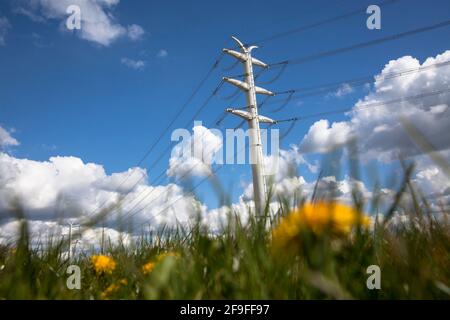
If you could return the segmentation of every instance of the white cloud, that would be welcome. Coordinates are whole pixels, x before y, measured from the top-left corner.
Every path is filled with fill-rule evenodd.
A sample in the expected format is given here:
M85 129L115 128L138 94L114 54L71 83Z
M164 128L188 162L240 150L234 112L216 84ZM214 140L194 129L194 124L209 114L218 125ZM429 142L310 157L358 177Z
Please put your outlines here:
M348 84L344 84L339 87L335 94L336 97L342 97L349 94L354 92L354 89Z
M0 148L4 148L10 146L18 146L19 144L19 143L15 138L11 136L11 132L8 131L0 126Z
M317 173L318 169L317 164L312 164L305 160L299 149L293 145L290 150L285 150L281 149L278 161L278 171L276 175L266 177L267 187L272 189L273 199L274 204L270 204L276 209L277 207L276 202L280 199L291 201L290 205L295 206L295 202L303 198L309 199L316 188L317 197L323 197L329 199L334 199L348 203L352 203L352 199L351 194L354 187L358 188L365 199L370 199L371 193L367 189L363 182L347 177L339 181L333 176L322 177L318 182L314 181L308 182L296 171L300 164L307 167L310 172ZM244 190L241 200L246 201L253 200L253 185L250 183L244 186ZM266 157L265 162L266 166L270 166L272 161L274 161L272 157Z
M440 210L442 206L450 208L450 177L437 165L436 165L428 155L421 155L416 157L415 156L416 173L412 181L418 188L418 191L426 197L433 210ZM440 156L445 159L450 159L450 150L449 150L439 152Z
M328 120L321 120L312 125L301 143L301 150L309 152L327 152L353 138L357 138L360 146L360 153L366 159L377 159L383 161L390 161L396 159L399 155L410 156L420 153L406 132L398 119L403 116L410 121L412 125L421 130L428 140L440 150L449 148L448 129L450 125L450 114L447 110L450 103L450 94L446 93L422 98L372 107L366 106L402 98L416 96L422 93L428 93L448 89L450 82L450 68L446 66L438 68L433 68L399 77L385 77L387 75L434 64L450 61L450 50L436 56L426 59L422 64L416 59L410 56L406 56L389 62L379 75L375 76L375 82L372 91L356 104L351 112L349 112L350 120L329 124Z
M136 60L128 58L122 58L121 61L121 63L130 68L137 70L142 70L145 68L146 64L146 62L142 60Z
M32 21L41 23L45 22L45 18L43 17L38 13L35 10L29 9L25 7L16 7L12 9L15 14L23 15L27 17L32 20Z
M127 195L120 208L112 210L103 222L87 230L77 244L83 251L99 247L102 231L101 224L105 223L105 238L115 245L121 240L128 245L136 240L142 231L155 230L163 226L174 227L180 224L185 227L193 223L199 212L202 223L212 232L217 232L224 226L230 208L226 207L210 210L191 196L184 193L179 185L149 186L146 171L141 168L132 168L124 172L106 174L102 166L97 164L87 163L76 157L53 157L44 162L16 158L0 152L0 220L0 243L9 243L17 234L18 222L10 215L5 215L16 201L20 203L31 230L33 243L44 241L50 237L68 237L68 222L80 223L84 221L101 206L107 207L117 203L123 196ZM280 175L276 176L274 187L275 196L270 206L272 215L279 210L278 197L291 199L291 206L297 205L292 197L297 196L297 201L303 197L309 199L316 188L316 197L332 198L347 203L352 203L352 189L357 186L364 198L368 201L372 196L363 183L346 177L340 181L332 176L322 178L319 182L306 182L302 177L290 173L288 163L306 164L295 148L288 150L283 150L281 158ZM251 184L249 184L237 203L232 204L231 211L237 214L243 223L247 221L249 212L254 210ZM416 181L424 186L434 180L444 178L437 169L422 161ZM427 194L432 194L437 189L432 183ZM383 190L384 194L392 198L392 190ZM198 126L200 133L207 128ZM119 232L120 227L124 227L125 233ZM449 188L448 179L445 185Z
M230 215L238 217L244 225L248 220L250 212L254 212L254 205L253 201L244 200L241 196L238 202L230 205L210 210L205 214L203 215L202 224L208 228L212 234L217 233L221 231L227 225L228 219Z
M293 201L298 201L302 199L310 199L315 190L316 199L320 199L335 200L349 204L353 204L352 192L356 187L365 200L370 200L373 194L368 190L363 182L358 180L353 179L347 176L341 180L337 180L335 176L329 176L320 178L318 181L306 182L302 176L291 176L274 182L272 186L273 192L273 196L272 201L274 206L278 201L278 200L289 201L291 206L295 206L297 204ZM251 182L245 189L242 198L245 201L253 200L253 188Z
M140 232L142 225L150 223L154 229L165 225L173 228L179 223L187 224L195 214L197 208L203 208L192 196L187 196L179 186L172 184L165 186L152 186L148 184L146 170L139 168L133 168L125 172L107 175L101 165L90 163L84 163L81 159L74 157L53 157L44 162L16 158L0 152L0 211L3 215L0 219L12 218L9 214L5 216L6 212L10 212L15 203L19 203L27 219L34 221L65 221L70 220L81 222L98 214L98 209L110 207L114 205L127 194L126 198L122 201L120 207L113 210L107 216L105 222L107 226L117 229L119 219L124 219L127 227L132 225L133 231Z
M5 41L6 35L8 31L11 27L11 25L9 21L6 17L0 17L0 46L1 46L5 45Z
M135 24L128 26L128 35L131 40L135 41L139 40L143 37L145 33L144 29L140 26Z
M15 13L24 14L34 21L40 21L50 19L59 20L64 25L68 16L65 10L71 5L78 5L81 10L81 29L79 34L81 38L104 46L108 46L121 37L127 37L132 40L139 40L144 34L144 30L139 25L133 24L127 27L122 25L117 22L113 15L112 10L119 4L119 0L33 0L25 2L23 0L15 9Z
M299 149L296 145L292 145L289 150L280 149L278 154L273 154L264 157L264 165L265 169L264 171L266 175L272 174L272 178L276 181L280 181L288 177L293 177L297 176L297 169L299 165L305 165L311 173L316 173L318 169L317 165L314 165L308 162L301 153Z
M183 136L182 134L183 140L174 147L169 162L169 167L167 171L167 174L178 179L188 178L196 176L208 176L211 172L211 166L215 159L217 153L222 147L222 138L215 131L200 125L195 125L193 128L193 134L191 135L188 131L182 130Z
M168 55L168 51L166 49L163 49L159 50L159 51L157 55L158 58L166 58Z
M80 234L80 228L75 224L72 229L72 254L99 250L103 239L105 248L121 244L126 246L136 242L138 237L126 232L120 232L114 229L108 228L96 227L86 230ZM56 243L63 240L68 240L69 234L69 224L55 221L44 221L37 220L33 221L27 221L27 225L29 233L30 243L35 248L39 247L46 248L50 242ZM17 241L20 233L21 222L18 220L10 220L0 226L0 244L4 245L13 244ZM67 257L68 251L68 246L62 249L66 250L64 256Z
M308 133L304 137L301 143L301 148L302 152L317 152L322 153L330 151L343 145L349 140L351 132L351 127L348 122L335 122L330 125L329 121L323 119L314 123L309 129Z

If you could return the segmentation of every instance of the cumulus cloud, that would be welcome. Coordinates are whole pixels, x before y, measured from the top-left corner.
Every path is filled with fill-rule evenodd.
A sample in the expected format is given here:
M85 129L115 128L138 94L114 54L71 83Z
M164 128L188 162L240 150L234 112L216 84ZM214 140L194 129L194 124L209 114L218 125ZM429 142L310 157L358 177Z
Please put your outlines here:
M348 142L351 136L351 127L348 122L337 122L330 124L328 120L323 119L316 122L309 128L308 133L304 137L301 143L301 150L304 152L315 152L322 153L330 151L335 148L337 148Z
M101 207L110 207L118 203L119 199L123 199L119 207L114 207L101 223L105 228L101 228L98 224L86 231L76 242L81 250L99 249L102 233L110 244L124 243L125 245L133 243L143 231L155 230L161 227L189 226L199 215L202 223L213 233L220 231L225 224L228 214L237 214L243 223L247 222L250 212L254 212L253 193L250 183L236 204L211 210L190 195L185 194L180 186L173 184L162 186L149 185L146 171L141 168L132 168L126 171L107 175L102 166L97 164L87 163L76 157L53 157L46 161L37 161L16 158L0 152L0 243L5 244L14 241L20 223L9 213L13 204L19 203L31 230L33 245L51 238L59 239L68 235L68 222L83 223ZM356 185L364 199L368 200L373 196L362 182L346 177L340 180L332 176L324 177L317 182L307 182L303 177L296 175L290 171L289 165L308 164L300 155L297 148L281 151L280 174L274 176L274 190L275 196L270 204L270 211L273 216L279 209L278 197L291 199L291 206L298 205L293 199L309 198L315 192L317 198L335 199L347 203L352 203L352 190ZM444 178L438 169L430 166L424 161L417 176L417 182L425 185L433 180ZM385 189L383 193L392 197L392 190ZM428 192L433 193L435 187L432 183ZM125 232L119 231L123 226ZM445 185L449 188L448 180Z
M419 190L418 191L426 197L433 210L439 211L443 208L450 208L450 177L444 172L442 168L435 164L429 156L425 155L420 155L422 156L415 157L416 173L412 181ZM450 150L446 150L439 152L442 157L446 159L450 159Z
M307 167L310 172L317 173L318 169L318 165L309 163L303 156L297 146L293 146L288 150L280 149L278 160L278 170L275 175L266 177L266 182L268 186L272 191L273 197L271 206L276 209L278 208L276 204L279 199L290 200L292 206L295 206L297 201L303 198L309 200L313 193L316 192L316 197L330 199L334 199L348 203L352 203L352 190L356 187L365 199L369 199L372 195L367 189L363 182L351 178L347 176L341 180L337 180L335 176L328 176L320 178L318 181L307 182L304 177L298 174L297 169L300 165ZM253 201L253 185L250 183L244 186L244 190L241 200L246 201ZM271 156L265 158L265 165L270 167L275 159Z
M123 219L125 225L132 227L133 231L140 232L143 224L150 224L155 229L163 225L174 227L179 223L188 223L198 210L204 208L191 196L185 195L182 188L173 184L162 186L152 186L148 184L146 170L139 168L132 168L125 172L108 175L102 166L94 163L84 163L81 159L74 157L53 157L46 161L36 161L25 159L19 159L0 152L0 219L12 219L10 213L17 202L28 220L33 221L69 221L84 222L98 213L99 208L113 208L102 223L117 230L119 220ZM119 207L113 207L121 200Z
M5 41L6 35L8 31L11 27L9 20L5 17L0 17L0 46L1 46L5 45Z
M188 131L184 129L180 129L174 132L172 136L172 140L181 139L182 141L180 142L173 148L167 172L168 175L179 179L194 177L201 177L211 174L211 166L216 159L216 155L218 155L218 151L222 149L222 144L223 144L220 131L215 130L211 130L201 125L194 125L192 134Z
M3 148L10 146L15 146L19 145L19 143L16 139L11 136L11 132L5 129L0 126L0 149Z
M417 155L419 151L406 133L399 120L403 116L414 126L420 129L427 139L439 150L444 150L450 147L450 139L448 139L448 129L450 125L450 115L447 111L450 103L450 94L446 92L417 99L401 99L405 97L413 97L423 93L437 92L448 89L450 82L450 68L446 66L438 68L431 68L399 77L389 77L388 75L406 70L429 66L438 63L450 61L450 50L425 60L422 64L416 59L410 56L406 56L389 62L375 78L373 90L357 103L349 114L351 120L331 123L326 120L320 120L312 125L300 144L302 151L311 152L326 152L345 143L350 139L357 138L360 146L360 153L366 159L375 159L387 162L396 159L398 155L409 156ZM397 103L381 104L387 101L398 101ZM375 107L367 107L371 105Z
M74 225L71 232L72 238L72 255L82 252L97 251L99 250L103 241L105 247L121 245L129 246L137 241L138 237L128 233L105 227L95 227L81 232L79 225ZM55 221L44 221L37 220L33 221L27 221L30 242L32 247L37 248L44 249L51 243L56 244L58 241L68 241L70 230L69 224ZM0 245L14 245L20 233L21 225L23 221L17 220L10 220L0 226ZM67 246L63 248L63 256L68 257L69 246L67 242Z
M333 176L322 177L317 181L308 182L301 176L292 176L276 181L271 184L274 196L272 200L274 205L281 199L288 201L289 199L291 206L295 206L297 201L304 199L310 199L314 192L317 199L335 200L349 204L353 204L352 191L356 188L364 200L370 200L372 196L372 192L370 192L362 181L353 179L347 176L340 180ZM245 201L253 200L253 188L251 183L245 189L242 198Z
M121 37L127 37L133 41L141 38L144 34L144 30L139 25L133 24L129 26L124 26L117 22L112 13L113 9L119 4L119 0L33 0L29 1L21 1L16 5L15 12L21 14L25 15L34 21L44 21L50 19L59 20L64 25L68 14L65 12L70 5L78 5L81 10L81 31L78 33L81 38L104 46L108 46Z
M136 60L128 58L122 58L121 61L121 63L130 68L136 70L142 70L145 68L146 64L146 62L142 60Z

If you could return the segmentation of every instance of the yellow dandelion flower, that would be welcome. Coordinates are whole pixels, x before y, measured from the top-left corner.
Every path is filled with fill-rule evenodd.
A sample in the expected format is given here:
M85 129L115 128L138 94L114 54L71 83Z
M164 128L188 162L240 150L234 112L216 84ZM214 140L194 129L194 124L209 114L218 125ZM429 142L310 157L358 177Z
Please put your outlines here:
M143 274L148 274L152 272L155 266L155 263L153 262L149 262L147 263L142 266L142 270Z
M91 261L95 271L98 275L103 274L112 274L112 273L116 267L116 262L110 257L103 255L95 255L91 257Z
M164 252L166 253L159 254L157 257L157 262L161 262L163 260L168 257L172 257L177 258L179 257L179 253L175 252Z
M106 299L111 295L117 292L121 287L121 286L125 286L128 284L128 280L124 278L122 279L121 279L116 283L114 283L107 287L100 295L101 299Z
M354 208L340 203L332 202L318 202L316 203L308 203L296 210L292 212L286 217L282 221L272 232L273 243L275 247L284 247L296 239L293 239L298 236L301 230L309 230L316 234L320 234L329 230L333 235L342 236L348 235L354 226L359 224L364 227L368 226L370 222L369 217L360 213Z
M118 284L113 283L104 290L100 295L101 299L106 299L112 294L116 292L120 287Z

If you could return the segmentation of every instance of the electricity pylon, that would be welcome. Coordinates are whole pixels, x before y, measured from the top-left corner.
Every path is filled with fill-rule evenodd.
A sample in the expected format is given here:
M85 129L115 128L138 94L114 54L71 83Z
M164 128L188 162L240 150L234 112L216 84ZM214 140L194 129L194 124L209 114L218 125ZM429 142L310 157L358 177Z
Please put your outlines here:
M260 216L264 214L266 199L267 195L266 190L266 185L264 171L264 161L263 157L261 136L259 122L272 123L276 123L273 119L258 115L256 94L261 94L273 96L274 93L265 89L255 86L253 70L253 65L265 68L269 66L261 61L252 57L251 52L258 46L245 47L241 41L235 37L231 37L239 45L241 52L223 48L223 52L228 54L243 63L245 72L245 81L224 77L223 80L233 85L246 92L247 104L246 109L247 111L228 108L226 111L230 113L238 116L246 120L249 126L250 159L252 168L255 209L255 213Z

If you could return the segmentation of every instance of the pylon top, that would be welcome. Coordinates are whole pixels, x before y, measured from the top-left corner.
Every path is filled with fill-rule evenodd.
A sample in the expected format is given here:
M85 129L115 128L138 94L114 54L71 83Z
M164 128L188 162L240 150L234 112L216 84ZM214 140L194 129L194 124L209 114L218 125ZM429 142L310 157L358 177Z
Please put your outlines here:
M252 51L254 49L258 48L258 46L251 46L247 48L244 45L239 39L234 36L230 37L236 42L237 42L237 43L243 52L248 53Z

